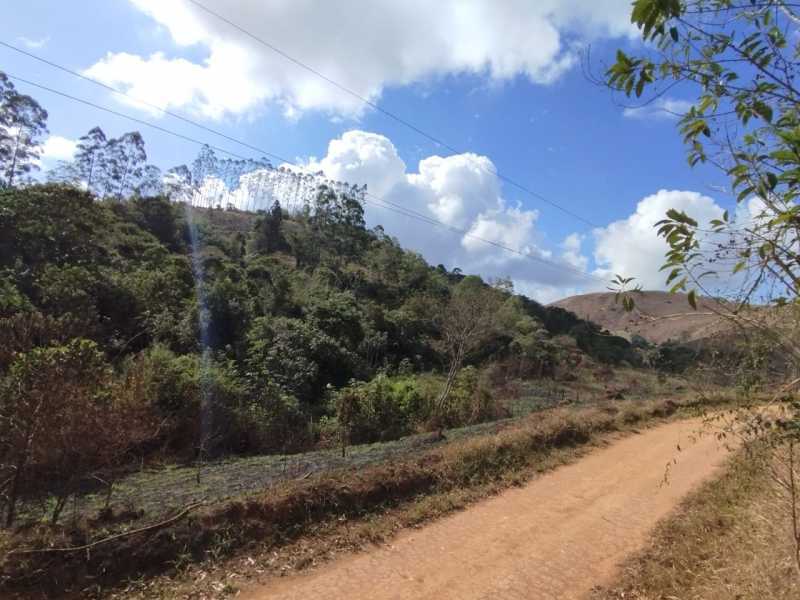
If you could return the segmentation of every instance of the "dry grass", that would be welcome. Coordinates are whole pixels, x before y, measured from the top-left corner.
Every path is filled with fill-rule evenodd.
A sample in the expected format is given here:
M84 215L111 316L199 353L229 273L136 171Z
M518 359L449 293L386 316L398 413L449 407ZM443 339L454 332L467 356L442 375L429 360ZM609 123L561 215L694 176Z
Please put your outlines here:
M309 525L301 537L283 545L255 544L231 558L188 565L178 573L133 582L126 588L113 593L110 597L119 600L144 600L152 598L175 599L203 598L208 600L225 598L237 591L243 584L285 575L322 564L339 556L368 548L372 545L386 542L401 530L422 526L426 523L467 507L471 504L515 486L523 485L535 476L576 460L596 447L610 441L610 436L602 436L587 444L576 447L559 448L533 457L528 467L481 484L418 496L408 502L357 518L338 517Z
M524 481L536 473L575 458L608 433L629 430L638 425L674 415L684 406L671 400L647 402L618 402L599 408L546 410L492 435L452 442L405 461L337 472L314 479L290 481L266 491L217 504L153 534L134 535L94 548L91 553L78 552L6 555L0 567L6 592L81 597L99 596L131 577L145 577L166 571L174 572L191 564L236 555L272 555L272 562L261 566L262 571L302 567L339 550L352 548L386 537L399 528L417 524L459 508L475 500ZM55 531L39 527L19 536L13 543L25 547L82 545L97 538L97 532L83 529Z
M597 590L592 600L779 600L800 598L800 576L793 560L794 547L791 536L791 515L780 498L763 462L742 451L733 457L722 475L703 486L684 501L678 511L659 526L648 547L625 564L618 581L607 589Z

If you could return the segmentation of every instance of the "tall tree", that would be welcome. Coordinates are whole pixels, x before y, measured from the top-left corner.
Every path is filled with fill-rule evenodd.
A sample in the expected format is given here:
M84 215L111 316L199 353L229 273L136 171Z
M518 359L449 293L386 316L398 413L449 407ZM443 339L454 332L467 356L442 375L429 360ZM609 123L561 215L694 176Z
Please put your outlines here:
M135 190L137 194L142 197L151 197L161 195L164 191L164 184L161 170L156 165L146 165L143 170L142 176Z
M11 187L28 173L39 168L37 164L41 150L41 136L47 133L46 123L48 114L32 97L18 93L5 74L0 73L0 177L3 185Z
M437 317L441 338L438 344L443 355L447 357L447 373L445 383L436 401L435 416L440 437L447 423L448 401L458 374L466 358L481 346L495 329L497 324L497 315L502 302L502 297L497 291L484 284L479 277L470 276L463 279L453 290L450 300L442 306Z
M254 241L255 251L265 253L272 253L279 249L284 243L281 233L281 227L283 216L281 205L277 199L273 203L271 209L262 217L256 222L256 235Z
M187 202L191 201L192 195L192 174L189 168L185 165L181 165L170 168L163 177L165 192L171 199L176 201Z
M219 162L212 148L207 145L204 145L197 157L192 163L191 169L192 181L195 187L199 189L207 178L213 176L217 176L219 171Z
M110 140L107 146L107 159L106 159L108 178L107 188L120 199L129 195L139 184L144 174L147 158L144 140L139 132L129 132L118 138Z
M99 187L99 183L102 179L101 173L105 165L106 153L108 141L106 135L100 127L95 127L79 139L74 160L74 167L78 177L86 186L88 190L98 195L102 195L104 191Z
M337 193L333 188L326 185L320 185L314 201L314 210L309 220L312 228L325 248L331 255L344 257L353 255L365 242L365 224L363 206L355 197L345 193Z

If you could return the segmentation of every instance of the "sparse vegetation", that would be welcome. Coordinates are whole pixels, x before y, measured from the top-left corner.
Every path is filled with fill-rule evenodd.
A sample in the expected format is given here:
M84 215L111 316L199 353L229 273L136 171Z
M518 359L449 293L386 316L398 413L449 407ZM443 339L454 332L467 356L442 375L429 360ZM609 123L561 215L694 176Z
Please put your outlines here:
M126 576L169 570L181 554L196 560L211 556L223 557L243 547L274 551L288 545L301 536L332 526L328 522L357 521L405 506L402 519L408 525L427 520L501 488L519 483L539 470L569 459L606 433L625 431L702 405L668 400L652 402L615 402L591 408L551 410L523 420L510 422L498 432L452 440L443 446L427 449L425 444L402 460L393 459L373 466L332 471L320 477L298 478L271 486L268 492L259 492L205 507L149 537L147 545L140 542L141 533L95 545L89 557L82 550L7 554L3 567L6 589L52 586L53 591L81 585L87 575L99 589L120 583ZM59 547L71 548L101 541L119 531L138 529L128 514L118 525L106 521L100 528L64 528L57 532L50 527L33 528L15 541L27 548ZM388 535L398 524L390 519L384 526L374 524L362 530L374 537ZM47 571L48 578L29 579L29 573Z
M692 84L699 90L697 102L680 120L691 163L714 162L729 175L740 202L751 202L750 222L742 226L726 212L708 225L674 209L656 226L668 246L666 279L694 310L706 307L716 341L707 344L708 331L646 340L643 328L619 334L559 306L544 306L515 292L510 280L485 281L454 266L431 265L377 227L367 228L364 212L366 188L253 160L221 159L206 145L194 162L165 172L147 163L144 137L136 130L111 139L97 126L80 139L74 157L35 182L48 113L0 72L0 510L0 594L97 597L120 591L147 594L129 578L173 575L194 563L231 558L246 549L290 555L305 536L322 540L296 563L299 568L336 545L348 548L438 516L575 457L610 434L728 403L734 387L740 398L725 434L744 437L747 446L723 476L687 500L680 513L662 525L651 548L628 564L624 576L604 597L753 597L767 589L777 598L795 594L800 576L800 405L796 397L798 358L800 119L796 78L798 13L784 1L635 0L631 17L648 43L639 57L620 52L606 74L608 86L636 98L657 82ZM241 190L270 210L240 210L214 202L213 186ZM634 279L618 275L619 323L640 306L628 286ZM736 299L713 299L705 282L724 276L741 285ZM292 201L282 206L275 189L293 187ZM342 522L357 525L341 543ZM773 295L755 307L752 299L764 291ZM764 390L771 391L768 410L760 410ZM718 316L733 327L717 329Z
M458 476L414 461L441 446L425 433L453 427L448 441L467 445L466 438L489 440L516 427L510 418L572 402L581 408L597 402L673 394L680 383L618 365L638 359L630 344L563 310L545 307L513 292L507 281L495 285L427 264L379 231L365 229L360 203L345 193L322 187L300 214L284 212L277 204L267 213L196 209L161 198L101 199L72 187L45 185L0 191L2 293L0 300L0 409L0 464L3 479L4 543L31 549L83 546L116 533L144 527L142 534L160 540L167 530L175 541L160 549L173 561L188 548L220 552L215 533L192 528L203 540L183 539L180 529L200 516L168 521L199 501L218 507L245 493L290 488L301 497L306 493L286 482L300 476L326 482L336 471L358 465L374 470L376 490L330 502L353 503L353 514L370 513L414 495L451 489ZM105 541L91 550L100 562L81 563L73 552L16 555L6 563L7 583L23 584L30 560L43 560L43 569L79 568L74 575L105 572L110 579L167 564L149 553L125 563L132 571L117 574L103 561ZM493 469L509 473L525 465L526 441L496 465L490 456L509 452L491 445L467 461L478 483ZM596 424L566 419L570 430L530 441L545 451L551 445L587 442ZM407 466L394 484L378 483L392 459ZM640 421L636 409L618 417L626 426ZM311 521L329 517L328 499L316 511ZM291 519L278 527L280 531L299 531ZM597 431L618 427L614 418Z
M685 500L675 514L661 524L646 548L623 565L620 578L609 586L596 590L592 597L598 600L654 600L678 597L711 600L738 598L744 600L796 598L800 592L792 531L791 512L786 510L786 496L770 475L770 454L748 455L744 451L730 460L726 470L717 478L707 483Z

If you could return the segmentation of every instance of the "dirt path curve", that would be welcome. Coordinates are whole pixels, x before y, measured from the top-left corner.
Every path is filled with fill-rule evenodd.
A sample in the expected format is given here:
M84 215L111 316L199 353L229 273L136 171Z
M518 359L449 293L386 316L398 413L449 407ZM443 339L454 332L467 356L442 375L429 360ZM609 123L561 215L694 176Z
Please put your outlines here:
M618 441L574 463L546 474L521 488L512 489L420 529L402 533L387 546L345 557L306 574L275 580L241 595L248 600L289 600L524 599L528 600L582 598L597 584L608 583L621 559L644 544L657 521L669 513L686 493L713 473L726 456L712 435L705 435L695 442L689 440L698 429L699 421L683 421L660 426ZM669 469L669 482L663 486L666 465L676 459Z

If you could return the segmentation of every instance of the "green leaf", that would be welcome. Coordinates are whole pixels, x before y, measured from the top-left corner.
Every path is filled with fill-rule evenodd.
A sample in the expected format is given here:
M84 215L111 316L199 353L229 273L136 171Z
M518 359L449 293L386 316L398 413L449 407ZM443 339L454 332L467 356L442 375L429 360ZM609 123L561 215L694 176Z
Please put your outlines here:
M778 179L776 175L771 172L766 173L767 185L770 191L774 190L778 183Z
M686 285L687 279L684 277L671 288L670 287L669 293L675 293L684 289Z
M696 294L695 290L691 290L688 294L687 299L692 308L696 310L697 308L696 298Z
M625 296L623 299L623 307L626 312L632 312L635 306L635 302L633 298L630 296Z
M760 116L766 121L770 124L772 122L773 114L772 108L766 104L760 101L753 102L753 108L754 112Z
M674 268L670 273L666 280L666 285L668 285L679 276L681 272L681 268Z

